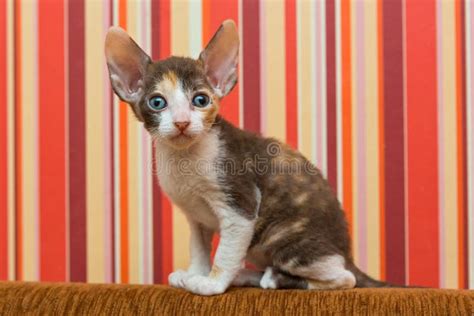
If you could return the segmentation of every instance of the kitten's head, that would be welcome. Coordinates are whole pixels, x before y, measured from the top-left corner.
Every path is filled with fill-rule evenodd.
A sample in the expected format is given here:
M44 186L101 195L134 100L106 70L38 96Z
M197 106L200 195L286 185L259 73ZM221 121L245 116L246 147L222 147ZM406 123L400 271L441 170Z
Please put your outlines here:
M208 132L214 122L218 112L220 99L231 91L237 80L237 70L239 43L238 33L234 21L228 20L222 24L197 60L183 57L171 57L167 59L155 62L120 28L114 26L108 31L105 42L105 51L112 87L120 99L129 103L137 118L144 123L145 128L150 132L153 138L177 148L186 148Z

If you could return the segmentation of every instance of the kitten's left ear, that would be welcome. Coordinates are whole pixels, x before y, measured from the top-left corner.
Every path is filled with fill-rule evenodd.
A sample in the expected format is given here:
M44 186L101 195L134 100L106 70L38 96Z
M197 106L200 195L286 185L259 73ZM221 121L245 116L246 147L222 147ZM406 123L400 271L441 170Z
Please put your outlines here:
M144 79L147 67L151 62L150 58L132 39L124 30L118 27L111 27L108 32L105 41L105 52L111 83L114 90L119 97L124 101L133 104L139 101L144 92Z
M237 70L239 47L239 35L234 21L230 20L226 20L222 24L206 47L201 53L199 58L203 63L206 75L209 81L213 87L216 94L220 97L227 95L233 88L237 81Z

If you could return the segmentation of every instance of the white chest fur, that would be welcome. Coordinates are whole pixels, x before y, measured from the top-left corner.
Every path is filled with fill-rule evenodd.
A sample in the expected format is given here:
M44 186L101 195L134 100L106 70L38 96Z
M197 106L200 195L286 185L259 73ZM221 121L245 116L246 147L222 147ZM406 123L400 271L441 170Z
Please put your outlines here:
M160 186L176 205L181 208L185 215L211 229L218 231L218 220L207 201L213 201L224 198L219 181L217 167L218 160L223 155L220 151L222 147L217 133L211 132L198 142L186 150L177 150L165 145L157 143L156 148L156 167Z

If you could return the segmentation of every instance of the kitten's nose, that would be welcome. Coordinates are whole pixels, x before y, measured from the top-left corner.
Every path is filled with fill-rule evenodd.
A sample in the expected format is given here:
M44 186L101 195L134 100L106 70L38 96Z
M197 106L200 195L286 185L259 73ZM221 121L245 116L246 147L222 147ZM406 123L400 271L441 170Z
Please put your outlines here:
M174 125L182 132L189 126L190 122L188 121L184 121L182 122L174 122Z

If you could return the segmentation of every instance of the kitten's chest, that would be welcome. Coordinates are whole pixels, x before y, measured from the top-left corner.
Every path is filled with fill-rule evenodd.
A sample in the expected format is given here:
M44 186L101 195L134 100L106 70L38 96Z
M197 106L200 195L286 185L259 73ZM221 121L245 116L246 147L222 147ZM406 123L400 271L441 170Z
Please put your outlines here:
M215 216L208 202L222 198L222 192L218 174L218 160L220 155L218 142L210 139L207 144L202 144L191 152L178 154L174 152L164 150L160 151L160 147L157 147L156 161L156 165L157 174L161 188L182 211L188 216L210 228L216 229L218 224Z
M182 204L187 201L194 200L195 196L205 197L220 189L216 172L212 170L201 170L214 168L212 161L203 161L197 162L189 160L184 162L177 162L169 161L166 165L166 169L158 169L158 177L160 185L166 194L176 203Z

